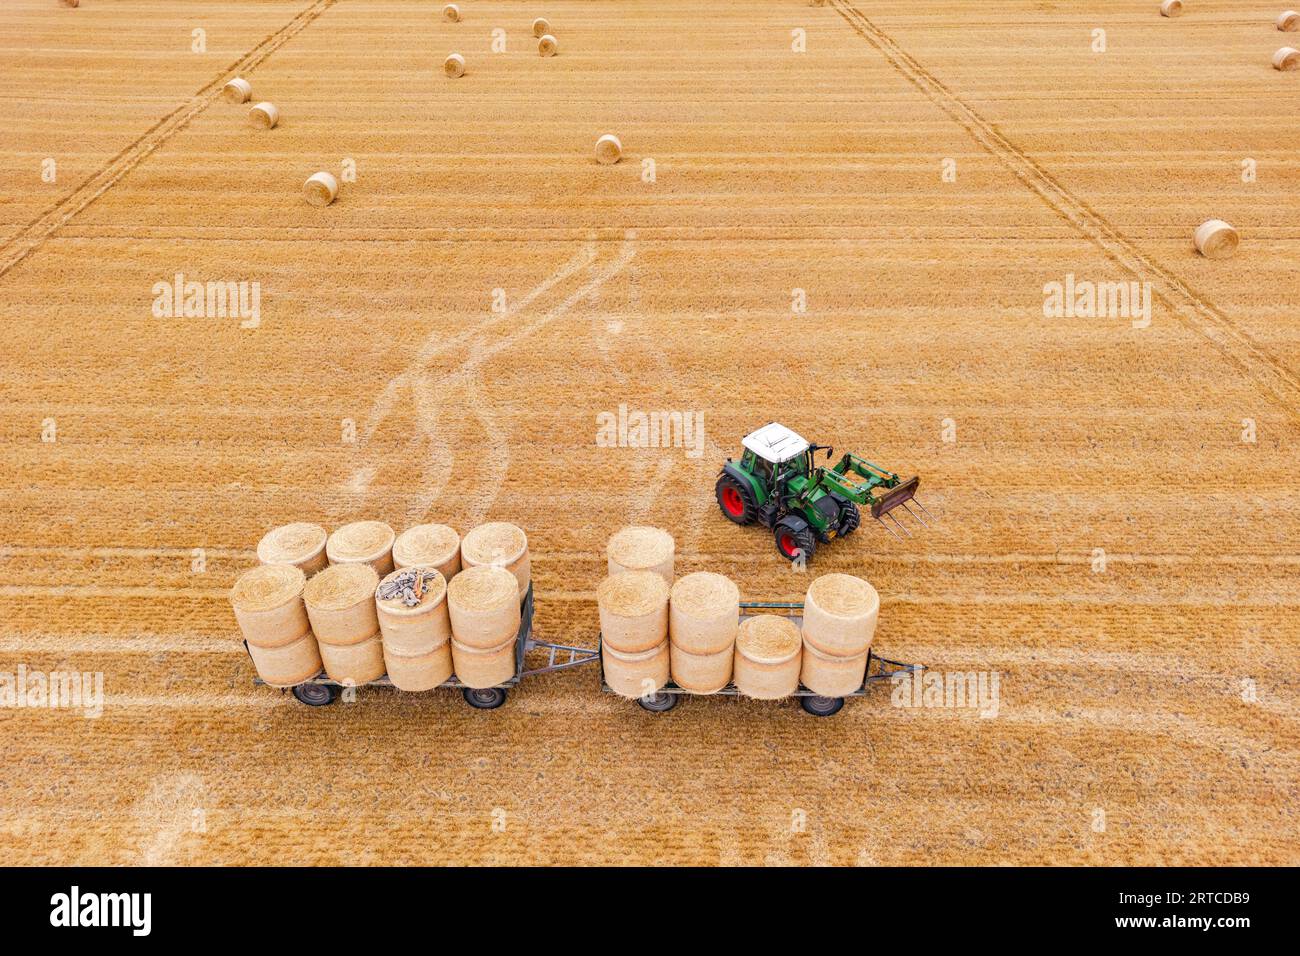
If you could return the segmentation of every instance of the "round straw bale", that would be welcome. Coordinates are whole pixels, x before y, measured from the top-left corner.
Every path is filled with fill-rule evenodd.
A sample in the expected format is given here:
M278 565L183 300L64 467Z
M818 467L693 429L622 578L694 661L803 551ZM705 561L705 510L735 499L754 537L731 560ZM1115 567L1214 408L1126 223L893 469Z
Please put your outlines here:
M798 687L800 678L802 641L799 629L790 618L771 614L763 614L741 621L735 646L734 679L738 690L744 695L757 699L778 699L791 695Z
M834 573L820 576L811 583L805 599L803 633L805 640L825 653L849 657L865 652L869 648L876 626L879 609L879 597L874 587L864 580L850 575Z
M369 564L381 577L393 571L392 549L396 534L388 524L378 521L358 521L338 527L328 538L326 551L331 564L361 563Z
M722 575L710 572L696 572L679 579L673 586L670 593L669 633L672 643L691 653L704 655L713 654L733 647L739 623L739 592L734 582Z
M249 644L266 648L282 647L298 640L310 627L303 601L303 592L306 579L302 570L290 564L263 564L244 572L236 581L229 595L239 627Z
M622 155L621 142L618 137L612 134L604 134L597 139L595 147L595 156L601 164L613 164L618 163Z
M494 687L515 676L516 649L514 638L510 639L493 648L480 648L467 645L453 638L451 644L454 671L457 678L468 687L478 689Z
M1183 0L1163 0L1160 9L1162 16L1170 18L1175 18L1181 16L1184 12L1184 7Z
M365 641L344 646L320 643L320 653L326 674L333 680L346 685L359 685L376 680L385 674L385 664L381 636L377 633Z
M805 639L801 659L800 683L816 694L828 697L843 697L855 692L864 685L868 653L865 649L861 654L849 657L825 654Z
M236 77L227 82L223 87L222 96L226 101L238 104L247 103L251 97L252 90L250 82L242 78Z
M395 541L392 552L395 567L399 569L415 566L434 567L448 580L460 571L461 567L459 534L449 526L441 524L422 524L406 529Z
M1204 256L1211 259L1226 259L1235 254L1239 244L1238 232L1230 225L1222 220L1212 219L1201 224L1194 233L1194 246Z
M320 171L310 176L304 183L303 188L304 196L308 203L314 206L321 207L331 204L338 195L338 181L330 172Z
M279 116L279 110L272 102L260 102L249 110L248 119L251 126L261 129L272 129L278 124Z
M608 574L613 575L628 571L652 571L662 576L669 586L673 584L675 543L671 534L664 530L646 526L627 526L612 535L607 543L607 560Z
M1300 68L1300 51L1288 46L1278 49L1272 57L1272 64L1275 69L1281 71L1293 71Z
M377 634L380 629L373 595L380 579L371 566L360 563L332 565L312 577L305 586L303 596L313 632L321 643L345 646L359 643Z
M376 607L386 653L393 653L408 657L426 655L451 638L451 629L446 600L446 581L435 568L409 568L422 576L422 591L417 604L408 607L400 597L385 600L376 596ZM399 569L384 578L379 586L406 572Z
M445 682L453 674L453 664L450 640L446 641L424 654L409 656L392 653L385 638L383 655L388 676L395 687L401 690L415 692L429 690Z
M540 56L545 57L550 57L555 55L558 51L558 42L556 38L549 34L544 34L538 41L538 51Z
M660 575L651 571L631 571L606 577L596 590L602 638L607 646L624 653L638 653L656 646L667 639L668 624L669 586Z
M521 618L516 578L503 568L489 565L465 568L447 584L447 601L453 637L464 645L480 649L491 649L515 638L520 628Z
M636 698L657 692L668 682L670 675L670 659L669 642L665 640L659 645L637 653L623 653L603 643L601 656L605 682L615 692L625 697Z
M538 38L550 33L550 26L548 21L544 18L538 18L533 21L532 28L534 36Z
M80 0L60 0L61 4L66 7L73 8L78 8Z
M524 531L516 525L505 522L491 522L479 526L467 533L461 544L461 557L464 568L488 565L502 567L514 574L518 582L519 600L523 600L528 590L531 571L527 537Z
M447 4L443 9L443 15L446 20L450 22L459 22L461 19L461 13L458 4Z
M698 694L713 694L724 688L731 680L734 661L734 644L710 654L697 654L686 651L670 641L670 670L673 681L685 690Z
M325 551L327 535L324 528L313 523L296 522L274 528L265 534L256 547L258 559L264 564L293 564L310 577L327 566L328 560Z
M453 53L448 56L444 62L444 72L447 77L452 78L457 78L464 75L466 68L465 60L463 56L457 53Z
M1286 32L1297 32L1300 28L1300 14L1292 10L1288 10L1279 14L1275 22L1276 27L1279 31Z
M250 643L249 650L259 677L271 687L288 687L296 685L318 675L323 667L318 643L314 635L309 632L289 644L273 648L266 648Z

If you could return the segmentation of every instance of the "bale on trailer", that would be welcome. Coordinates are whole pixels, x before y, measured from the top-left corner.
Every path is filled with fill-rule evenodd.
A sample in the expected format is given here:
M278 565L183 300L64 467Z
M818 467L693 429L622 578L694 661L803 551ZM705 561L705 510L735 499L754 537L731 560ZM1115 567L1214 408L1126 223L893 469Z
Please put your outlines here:
M333 680L346 685L359 685L375 680L384 675L386 667L380 633L375 633L371 638L360 642L346 645L331 644L321 641L319 645L320 653L326 673Z
M436 568L447 581L461 571L460 535L446 524L419 524L407 529L398 536L393 546L392 553L395 568L400 569L416 566Z
M739 591L734 582L722 575L710 572L696 572L679 579L670 591L669 622L670 639L673 644L690 653L700 655L714 654L733 647L739 623Z
M596 590L601 632L605 646L624 654L636 654L656 647L668 639L669 587L658 573L642 570L615 574L603 580Z
M327 536L325 529L319 525L305 522L297 522L274 528L263 536L257 546L257 557L262 564L289 564L298 567L309 577L328 566L328 560L325 552Z
M385 644L383 652L384 663L391 683L401 691L418 692L433 689L448 680L453 674L453 661L450 639L425 654L408 656L392 653Z
M505 642L514 640L521 625L521 613L517 590L517 579L504 568L487 565L465 569L447 584L447 602L453 638L463 646L479 650L497 649Z
M272 648L262 647L249 642L248 649L258 675L265 684L275 687L291 687L313 678L322 670L323 662L318 643L314 635L309 631L288 644Z
M663 529L646 526L627 526L612 535L607 543L607 560L608 574L613 575L628 571L652 571L660 575L669 586L673 585L675 543L671 534Z
M380 578L369 564L333 564L311 578L304 587L303 596L313 632L321 643L342 646L356 645L378 635L379 625L374 596Z
M761 614L741 622L735 644L734 681L739 692L748 697L765 700L779 699L794 694L800 683L802 640L799 629L789 618L771 614Z
M668 682L670 674L670 659L669 642L665 639L662 643L646 650L634 653L626 653L619 651L605 643L602 644L602 659L605 683L615 692L625 697L634 698L657 692Z
M306 578L302 570L290 564L261 564L243 573L236 581L229 595L237 622L246 641L251 645L261 648L279 648L295 642L310 630L310 623L303 599Z
M393 572L379 583L375 599L378 620L386 652L406 657L416 657L428 654L449 640L452 633L446 598L448 585L442 575L434 568L412 568ZM386 598L381 595L407 584L408 580L412 586ZM405 593L410 593L415 603L409 604Z
M489 648L476 647L465 644L453 637L451 644L454 672L458 679L469 688L482 689L496 686L510 679L515 672L515 640L513 636L498 646Z
M865 580L850 575L835 573L820 576L809 585L804 604L802 633L805 641L825 654L852 657L865 653L869 648L877 623L880 601L875 588Z
M527 536L521 528L506 522L491 522L477 527L467 533L461 544L461 559L464 567L491 566L501 567L516 576L518 587L518 598L521 602L527 593L530 582L530 560Z
M699 694L714 694L731 682L734 659L734 643L729 644L718 651L706 654L698 654L686 650L676 643L670 641L670 671L673 682L685 690Z
M838 698L847 696L862 688L865 680L869 651L865 650L855 656L842 656L826 654L808 641L805 634L801 658L800 679L803 685L816 694L826 697Z
M395 540L393 529L382 521L359 521L347 524L335 530L328 538L326 552L331 564L365 563L371 566L378 576L385 576L393 570L392 548Z

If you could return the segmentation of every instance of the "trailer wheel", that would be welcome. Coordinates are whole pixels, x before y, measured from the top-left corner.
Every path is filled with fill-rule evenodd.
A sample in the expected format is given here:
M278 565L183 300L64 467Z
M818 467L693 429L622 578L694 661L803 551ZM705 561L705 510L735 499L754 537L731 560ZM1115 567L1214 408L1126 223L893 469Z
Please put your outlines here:
M816 696L805 696L800 698L801 707L809 714L820 717L829 717L839 712L844 705L844 698Z
M678 701L678 695L666 693L661 691L650 695L646 695L638 698L639 705L645 710L656 713L666 712L675 707Z
M488 710L495 709L504 704L507 698L507 691L502 688L487 688L481 689L465 688L462 693L466 701L472 708Z
M304 683L293 687L292 692L296 699L307 706L318 707L327 706L335 701L338 695L338 688L327 684Z

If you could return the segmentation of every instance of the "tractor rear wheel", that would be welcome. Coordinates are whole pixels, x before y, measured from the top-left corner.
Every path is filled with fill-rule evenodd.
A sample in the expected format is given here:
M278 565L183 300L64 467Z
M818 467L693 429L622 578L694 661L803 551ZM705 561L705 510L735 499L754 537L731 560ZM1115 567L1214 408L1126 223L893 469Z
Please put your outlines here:
M840 537L846 537L858 528L861 522L861 514L857 504L845 500L841 507L840 524L837 532Z
M782 518L774 527L774 537L778 551L788 562L802 559L805 563L812 559L816 546L816 540L811 530L801 521L797 523Z
M732 476L724 473L718 480L715 487L716 498L723 515L738 525L746 525L754 522L757 506L752 489Z

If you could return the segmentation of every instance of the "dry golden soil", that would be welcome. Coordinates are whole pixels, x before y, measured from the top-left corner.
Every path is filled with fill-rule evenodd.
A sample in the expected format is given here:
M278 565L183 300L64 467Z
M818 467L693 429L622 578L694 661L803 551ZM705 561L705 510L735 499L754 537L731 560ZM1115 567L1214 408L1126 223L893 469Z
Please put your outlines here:
M1270 68L1277 5L1199 0L1177 21L1159 17L1157 0L831 0L821 7L794 0L462 0L463 22L446 23L435 0L85 0L5 0L0 18L0 671L102 673L102 715L75 708L1 708L0 847L8 863L1299 863L1300 519L1295 487L1300 456L1300 180L1294 134L1300 79ZM655 523L676 535L679 569L729 573L748 600L798 600L809 579L779 561L768 533L727 524L712 499L717 468L748 430L771 420L922 479L921 498L940 522L900 542L873 523L819 551L808 572L846 571L871 579L884 598L876 649L934 671L998 674L997 715L966 707L896 707L886 684L822 721L789 703L693 698L663 716L602 692L593 666L527 679L499 711L473 712L456 693L362 689L356 702L315 710L253 681L225 594L266 528L289 521L518 522L530 533L539 638L593 646L605 538L624 523ZM596 421L621 407L704 416L699 447L605 447ZM1136 282L1150 294L1150 322L1123 313L1046 317L1044 287L1073 282ZM155 284L188 281L258 283L258 313L155 316ZM276 130L256 131L218 91L235 74L282 111ZM1193 228L1212 216L1232 222L1243 238L1236 258L1210 262L1191 248ZM334 206L309 207L300 184L320 168L344 179ZM539 58L529 24L548 16L561 53ZM623 162L601 167L591 149L605 131L622 138ZM440 64L454 50L467 58L466 76L449 81Z

